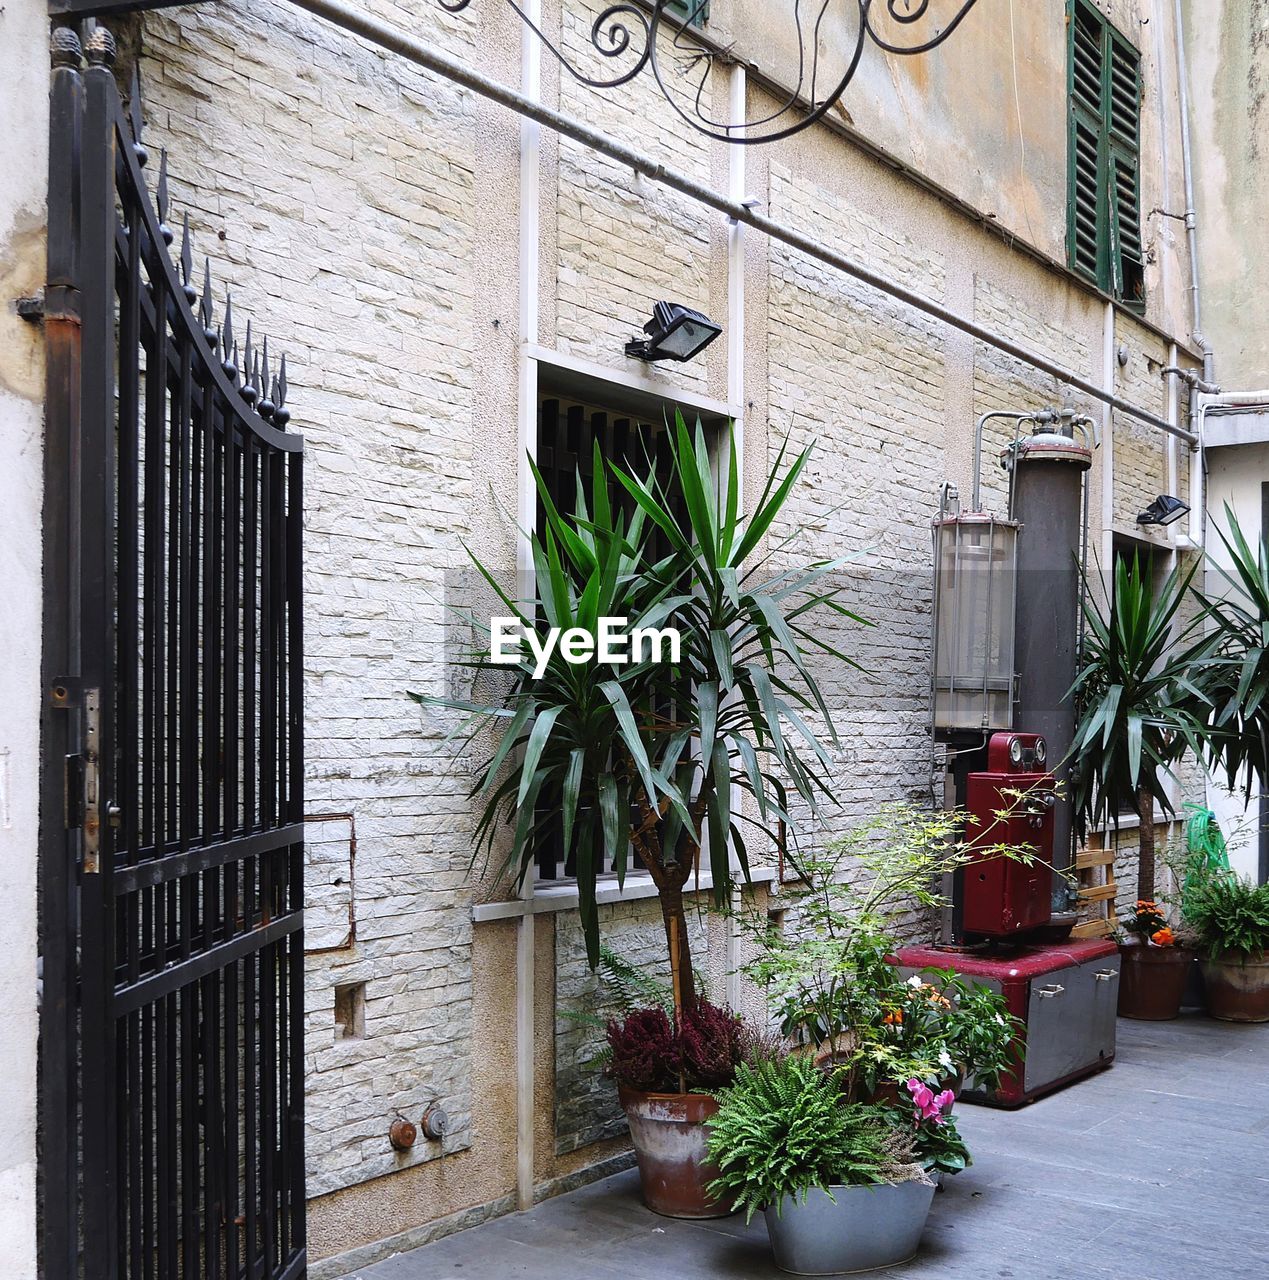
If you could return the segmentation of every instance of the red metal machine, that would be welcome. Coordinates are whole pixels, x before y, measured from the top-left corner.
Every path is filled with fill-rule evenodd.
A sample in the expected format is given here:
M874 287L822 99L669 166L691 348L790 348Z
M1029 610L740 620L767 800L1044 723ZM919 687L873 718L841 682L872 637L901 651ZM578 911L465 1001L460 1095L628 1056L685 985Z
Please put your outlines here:
M964 978L987 986L1004 995L1010 1013L1024 1024L1016 1040L1019 1066L1004 1076L998 1089L989 1094L967 1081L966 1098L1012 1108L1110 1065L1114 1060L1118 979L1118 948L1112 940L1072 940L1056 945L1020 947L1007 954L978 954L957 948L914 946L901 949L894 958L906 974L931 967L952 968Z
M1055 799L1055 777L1045 770L1046 746L1041 735L1000 731L989 739L985 770L966 775L966 807L971 817L967 842L982 849L982 856L963 868L956 895L958 946L912 946L901 949L893 959L906 974L929 968L949 968L1004 995L1010 1013L1022 1023L1016 1042L1017 1065L990 1094L968 1083L966 1097L1000 1106L1014 1107L1111 1064L1115 1053L1115 1022L1118 986L1118 949L1108 940L1083 940L1031 946L1037 931L1050 923ZM1029 848L1035 854L1030 864L990 852L997 845Z
M971 846L984 849L982 859L964 868L960 896L961 916L958 935L961 940L1013 938L1050 923L1056 778L1044 769L1047 751L1043 737L1033 733L997 732L988 744L986 771L968 774L966 800L971 823L965 837ZM991 856L986 850L999 845L1032 849L1035 858L1030 864L1000 856Z

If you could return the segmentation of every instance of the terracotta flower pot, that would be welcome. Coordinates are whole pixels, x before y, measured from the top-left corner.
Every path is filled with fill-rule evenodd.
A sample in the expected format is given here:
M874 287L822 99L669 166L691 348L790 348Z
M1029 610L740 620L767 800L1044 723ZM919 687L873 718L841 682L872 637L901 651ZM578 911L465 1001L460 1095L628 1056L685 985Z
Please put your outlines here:
M1118 994L1118 1014L1122 1017L1141 1020L1170 1020L1178 1016L1194 953L1191 949L1180 946L1152 946L1136 942L1120 944L1120 980Z
M1269 954L1264 953L1246 958L1227 952L1218 959L1204 960L1202 966L1206 988L1208 1013L1217 1019L1241 1022L1269 1022Z
M707 1218L727 1216L731 1209L708 1193L707 1186L720 1172L708 1158L705 1122L718 1111L718 1102L707 1094L646 1093L619 1086L619 1097L628 1119L645 1201L654 1212L674 1218Z

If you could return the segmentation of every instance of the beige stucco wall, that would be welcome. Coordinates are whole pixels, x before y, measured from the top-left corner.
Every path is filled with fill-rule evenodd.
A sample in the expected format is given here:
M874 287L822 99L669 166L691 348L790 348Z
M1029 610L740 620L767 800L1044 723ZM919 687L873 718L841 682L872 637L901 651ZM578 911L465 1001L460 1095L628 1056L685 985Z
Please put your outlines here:
M36 1273L36 1058L37 1048L36 885L39 773L41 594L42 411L44 392L43 346L39 327L16 316L16 299L38 294L44 281L49 68L45 6L38 0L15 0L0 10L0 79L8 106L0 141L0 273L0 481L0 540L4 569L4 607L0 614L0 894L6 908L0 959L0 1236L4 1241L4 1273L16 1280L34 1280Z
M520 332L519 126L515 117L274 0L247 11L205 5L144 18L141 63L152 144L168 146L175 217L189 211L199 251L212 250L217 303L232 286L239 330L248 314L289 356L293 424L307 438L306 576L308 809L356 813L358 839L355 946L309 957L307 1041L311 1253L320 1277L516 1204L516 922L473 923L466 870L475 813L464 797L474 761L443 741L451 719L410 705L405 688L440 692L446 678L444 613L467 542L490 564L513 566L515 498L524 473L517 433L519 354L524 340L629 378L621 348L660 297L674 297L722 318L743 283L745 319L695 363L646 373L668 400L686 392L727 402L740 363L746 491L751 500L782 438L818 443L809 478L790 509L815 555L859 554L873 629L858 643L872 675L825 672L842 746L833 760L844 808L806 835L816 840L880 801L927 794L928 524L944 477L969 494L974 416L990 407L1052 405L1065 389L941 325L914 315L750 232L738 272L729 273L727 221L545 132L542 138L537 333ZM959 311L1029 342L1088 377L1102 377L1105 303L983 224L997 221L1050 257L1063 257L1053 209L1059 133L1042 104L1065 52L1057 2L1015 8L1021 67L1026 152L996 138L1014 91L993 72L963 96L948 67L880 69L875 51L850 107L855 128L884 150L914 145L909 119L932 122L913 163L930 170L921 184L829 128L746 154L743 188L780 219L844 248ZM620 1139L556 1155L556 980L576 977L573 921L542 914L534 926L534 1178L542 1194L625 1154ZM597 96L561 74L547 56L542 69L545 99L723 190L736 156L683 130L646 80ZM455 18L428 6L375 2L374 10L507 83L520 82L521 27L506 5L475 4ZM1134 322L1118 322L1129 359L1116 384L1159 408L1158 335ZM386 1142L389 1122L439 1099L454 1121L450 1138L395 1156ZM335 983L365 982L367 1036L335 1039ZM548 34L577 49L598 3L547 5ZM964 29L960 68L1001 56L986 5ZM324 911L344 862L316 862L307 891ZM1180 286L1184 264L1162 239L1152 271ZM1124 472L1108 509L1128 512L1145 480ZM1134 458L1133 428L1115 424L1116 457ZM932 192L944 185L983 216L969 216ZM725 936L714 928L708 967L718 976ZM1142 438L1140 471L1154 465L1160 438ZM986 493L999 504L1003 482L989 460ZM1093 512L1101 512L1102 469L1093 468ZM964 162L975 134L988 140L974 164ZM734 5L715 0L721 32ZM1152 291L1155 319L1172 314ZM751 112L769 100L751 85Z
M1269 4L1265 0L1186 0L1185 27L1190 70L1195 190L1199 230L1200 278L1205 336L1216 350L1216 377L1228 390L1269 388L1269 261L1264 251L1263 214L1269 203Z
M867 41L856 76L830 121L963 203L983 220L1058 264L1066 264L1067 154L1067 0L1003 0L998 4L978 3L948 41L925 56L889 56ZM1141 52L1143 85L1141 112L1143 240L1147 256L1147 317L1172 332L1184 330L1186 267L1177 253L1181 225L1163 214L1183 209L1181 155L1176 133L1179 123L1172 5L1161 0L1095 0L1104 13ZM797 84L797 30L786 7L757 0L718 0L711 8L708 32L764 78L790 90ZM820 84L839 78L859 25L854 3L828 5L819 32ZM876 28L889 42L909 45L924 42L960 8L959 0L933 0L925 19L906 30L886 18L883 4L873 5ZM809 49L818 6L803 6L803 32Z

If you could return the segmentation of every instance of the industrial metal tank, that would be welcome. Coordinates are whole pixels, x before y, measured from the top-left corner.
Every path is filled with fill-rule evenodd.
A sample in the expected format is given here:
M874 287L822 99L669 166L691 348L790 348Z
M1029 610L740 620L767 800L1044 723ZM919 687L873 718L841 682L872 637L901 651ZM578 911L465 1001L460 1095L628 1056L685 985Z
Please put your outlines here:
M984 745L990 732L1011 727L1014 677L1014 625L1018 524L983 513L941 515L934 523L935 578L933 600L934 619L933 676L935 735L945 741L979 737Z
M1079 644L1082 588L1080 569L1086 515L1084 476L1091 464L1091 450L1076 440L1069 416L1058 424L1041 424L1013 449L1011 514L1023 529L1017 548L1016 651L1018 686L1014 723L1042 736L1047 740L1049 765L1062 784L1068 782L1069 768L1066 761L1075 733L1075 702L1067 696L1075 678ZM1061 872L1070 866L1072 851L1072 810L1069 797L1054 809L1054 867ZM1070 911L1065 877L1054 875L1053 904L1055 913Z

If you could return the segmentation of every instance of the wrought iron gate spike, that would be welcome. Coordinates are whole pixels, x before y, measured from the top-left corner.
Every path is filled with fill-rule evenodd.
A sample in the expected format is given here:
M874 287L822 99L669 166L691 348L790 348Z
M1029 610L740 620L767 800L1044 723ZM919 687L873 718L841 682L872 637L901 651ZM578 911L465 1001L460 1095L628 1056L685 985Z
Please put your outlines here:
M51 61L54 68L63 67L78 69L82 61L82 50L77 33L71 27L55 27L50 34Z
M142 135L144 126L142 97L138 65L134 62L130 84L127 116L132 135L134 152L141 167L146 165L148 158L148 152L143 143Z
M244 353L243 384L240 390L240 394L249 407L253 408L259 396L259 358L258 353L252 353L250 346L250 336L251 322L248 320L247 333L247 347Z
M192 251L189 224L188 210L183 213L183 226L182 245L180 259L184 295L192 309L198 297L197 291L191 283L192 265Z
M204 335L211 349L215 351L217 344L217 332L213 322L213 310L211 296L211 282L210 259L205 257L205 265L202 295L199 308L199 316L203 329Z
M276 405L271 396L271 392L276 382L271 385L269 369L268 348L268 338L266 333L263 342L263 352L261 364L261 399L256 409L266 421L272 421Z
M169 196L167 172L167 151L164 147L160 153L160 164L155 196L157 210L160 222L160 231L165 244L170 246L174 238L174 234L167 220L168 216Z
M273 423L279 430L285 430L291 416L289 409L284 408L287 394L286 357L284 352L281 357L279 374L275 379L273 397L274 402Z
M221 329L220 349L222 354L222 368L232 384L236 381L237 374L236 359L236 347L234 343L232 328L232 294L227 290L223 323Z
M117 53L117 46L113 35L108 28L98 25L91 32L84 45L84 53L90 66L101 66L109 68L114 64Z

